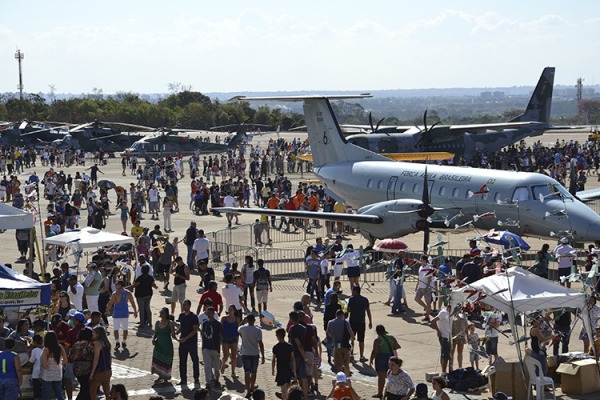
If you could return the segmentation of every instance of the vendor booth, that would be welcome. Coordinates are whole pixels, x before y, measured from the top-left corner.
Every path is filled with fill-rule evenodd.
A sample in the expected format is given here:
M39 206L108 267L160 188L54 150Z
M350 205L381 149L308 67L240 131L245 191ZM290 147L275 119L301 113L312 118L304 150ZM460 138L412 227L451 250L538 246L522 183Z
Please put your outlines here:
M0 203L0 229L6 230L7 229L29 229L34 227L34 218L33 214L11 206L4 203Z

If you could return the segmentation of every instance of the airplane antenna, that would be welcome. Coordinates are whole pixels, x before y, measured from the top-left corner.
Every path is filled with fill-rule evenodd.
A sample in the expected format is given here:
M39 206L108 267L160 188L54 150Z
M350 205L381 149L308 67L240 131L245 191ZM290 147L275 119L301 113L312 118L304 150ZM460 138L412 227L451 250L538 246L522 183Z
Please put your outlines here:
M20 93L20 100L22 103L23 99L23 90L24 88L22 74L22 61L24 58L24 53L21 52L18 48L15 54L15 59L17 59L19 67L19 83L17 88L19 89Z

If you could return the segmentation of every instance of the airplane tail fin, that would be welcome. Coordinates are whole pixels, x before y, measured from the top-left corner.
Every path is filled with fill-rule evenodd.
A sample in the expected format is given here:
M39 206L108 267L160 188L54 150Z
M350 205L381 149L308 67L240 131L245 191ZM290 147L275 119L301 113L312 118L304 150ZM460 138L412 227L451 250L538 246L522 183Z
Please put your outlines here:
M537 84L530 100L524 113L509 122L542 122L549 126L550 126L551 103L552 101L555 67L545 67Z
M329 99L346 99L370 97L370 95L350 95L324 96L315 95L311 96L292 96L270 97L235 97L230 100L241 101L255 100L268 101L303 101L306 125L312 153L313 164L316 168L329 163L333 163L349 161L393 161L388 158L357 146L346 141L342 133L332 109Z

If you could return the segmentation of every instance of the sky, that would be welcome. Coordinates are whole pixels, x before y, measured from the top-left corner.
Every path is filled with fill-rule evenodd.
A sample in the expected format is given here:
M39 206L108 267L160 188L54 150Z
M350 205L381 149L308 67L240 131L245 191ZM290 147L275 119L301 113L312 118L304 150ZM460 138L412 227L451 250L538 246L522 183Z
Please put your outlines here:
M23 71L25 92L48 93L52 85L57 93L89 93L98 88L105 92L167 93L170 83L178 83L202 92L360 90L517 86L534 85L544 66L556 66L556 84L574 85L578 77L585 78L584 85L600 83L600 2L532 1L452 1L356 0L252 1L230 0L217 2L203 1L105 0L96 2L56 0L52 1L0 1L0 93L17 91L18 64L14 57L17 48L24 52Z

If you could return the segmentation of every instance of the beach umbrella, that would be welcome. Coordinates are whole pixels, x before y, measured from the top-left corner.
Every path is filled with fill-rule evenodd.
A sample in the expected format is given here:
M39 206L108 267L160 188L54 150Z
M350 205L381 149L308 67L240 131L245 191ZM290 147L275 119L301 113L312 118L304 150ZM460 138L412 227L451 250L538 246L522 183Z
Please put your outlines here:
M402 241L398 239L385 239L374 245L373 250L381 252L395 253L401 250L409 249L408 248L407 244Z
M530 246L518 235L509 231L493 231L483 237L483 240L489 243L498 244L502 246L507 249L517 247L521 248L523 250L529 250Z

